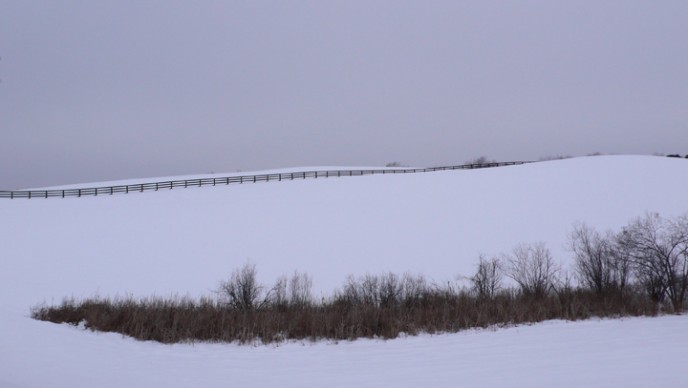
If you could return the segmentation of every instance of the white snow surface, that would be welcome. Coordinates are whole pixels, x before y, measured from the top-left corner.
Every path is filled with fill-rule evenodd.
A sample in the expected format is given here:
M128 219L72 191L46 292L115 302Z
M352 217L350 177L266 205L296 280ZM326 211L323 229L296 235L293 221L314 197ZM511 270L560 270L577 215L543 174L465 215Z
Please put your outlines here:
M565 246L573 222L582 221L601 230L616 229L649 211L673 217L688 212L688 160L645 156L610 156L572 159L490 169L318 179L182 189L97 197L0 200L0 387L319 386L686 386L687 316L575 322L549 322L538 325L381 341L299 343L251 347L228 344L162 345L31 320L28 310L39 303L59 303L63 297L209 295L221 280L249 259L256 264L261 282L271 284L278 276L298 270L313 276L315 294L326 296L342 284L347 275L388 272L422 274L437 282L453 281L472 272L479 254L500 254L520 243L544 241L565 267L572 259Z

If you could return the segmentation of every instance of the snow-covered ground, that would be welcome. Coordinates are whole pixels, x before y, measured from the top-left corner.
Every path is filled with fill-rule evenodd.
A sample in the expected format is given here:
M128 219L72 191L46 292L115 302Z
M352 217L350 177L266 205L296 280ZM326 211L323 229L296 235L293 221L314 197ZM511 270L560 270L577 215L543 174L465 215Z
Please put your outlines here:
M27 320L0 321L2 348L0 352L0 387L22 387L302 387L654 387L686 387L688 382L686 371L688 335L688 315L655 318L570 322L557 321L490 331L471 331L433 336L425 335L388 341L362 340L351 342L290 343L279 346L250 347L227 344L167 345L137 341L114 334L101 334L73 329L65 325L56 325Z
M132 341L117 335L92 333L66 326L34 321L28 318L30 307L40 303L57 303L64 297L132 295L208 295L226 275L250 259L257 265L260 280L269 284L281 275L300 270L313 276L315 293L326 295L342 284L347 275L387 272L422 274L440 283L471 273L479 255L506 252L519 243L544 241L563 265L572 260L564 245L573 222L583 221L599 229L617 229L648 211L671 217L687 212L688 160L638 156L611 156L573 159L491 169L303 180L185 189L109 196L0 201L0 387L49 386L331 386L335 385L402 386L685 386L687 316L610 321L556 322L500 330L351 343L286 344L278 347L242 347L224 344L164 345Z

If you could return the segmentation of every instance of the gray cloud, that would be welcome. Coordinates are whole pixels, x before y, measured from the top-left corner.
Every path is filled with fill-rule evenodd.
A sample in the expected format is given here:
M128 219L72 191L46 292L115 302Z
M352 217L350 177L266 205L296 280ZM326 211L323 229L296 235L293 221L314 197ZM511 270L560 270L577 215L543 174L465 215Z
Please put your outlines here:
M0 134L0 188L12 188L135 177L308 165L380 165L393 160L418 165L457 163L482 154L501 160L530 159L552 154L688 152L688 39L688 3L681 1L544 1L328 2L123 1L102 3L87 1L29 1L0 3Z

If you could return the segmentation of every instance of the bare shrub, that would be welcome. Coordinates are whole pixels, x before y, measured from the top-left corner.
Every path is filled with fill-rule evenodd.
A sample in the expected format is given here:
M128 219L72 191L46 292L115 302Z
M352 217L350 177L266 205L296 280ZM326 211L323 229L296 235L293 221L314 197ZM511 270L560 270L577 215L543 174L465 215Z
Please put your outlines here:
M421 275L417 275L415 276L405 272L401 280L401 290L402 294L401 298L405 300L412 299L420 299L424 293L426 293L428 289L428 283L426 279Z
M414 276L407 273L402 276L390 272L382 275L375 275L367 274L359 278L349 275L341 291L335 292L335 299L355 305L370 305L380 307L392 307L397 306L403 303L410 304L416 304L428 292L429 287L424 277L419 275Z
M348 275L343 286L342 286L341 290L335 291L334 299L348 304L357 304L361 303L361 298L359 294L359 288L358 283L356 279L353 275Z
M278 307L297 306L302 307L310 305L313 301L311 292L312 284L312 278L306 273L302 273L295 271L291 277L281 276L276 280L273 288L269 290L265 296L264 301L260 304Z
M466 161L465 164L469 165L482 166L497 163L495 160L489 159L485 156L481 156Z
M688 285L688 214L675 218L665 219L655 213L650 213L633 221L619 233L618 238L619 243L623 248L634 268L637 277L642 282L651 298L659 303L668 296L674 311L682 311Z
M255 264L248 262L240 269L234 270L229 279L220 283L219 292L221 297L227 306L240 310L251 310L260 306L264 301L261 300L264 288L257 280L257 273Z
M479 260L475 274L470 279L472 286L472 290L481 298L492 298L501 287L502 277L502 266L501 262L498 258L494 257L490 259L486 259L483 255L480 255Z
M368 305L377 305L379 300L378 295L379 279L376 275L367 274L361 278L357 285L358 289L358 293L360 297L360 303Z
M289 281L289 303L294 306L298 306L302 307L310 305L313 300L311 292L312 284L312 279L308 274L295 271L290 280Z
M505 260L508 264L507 271L507 275L517 283L524 294L538 298L546 296L553 288L557 280L557 275L560 269L558 265L555 263L549 250L544 243L537 243L535 244L523 244L514 248L511 255L506 255Z
M280 276L275 282L274 286L268 293L267 299L271 305L275 306L286 307L289 303L289 297L287 291L288 281L286 276Z
M579 282L599 295L606 295L617 292L622 292L628 280L629 274L629 264L624 255L619 254L614 237L610 232L604 236L595 230L582 223L577 223L574 227L569 237L568 247L575 255L575 273Z
M429 290L429 284L423 275L413 275L406 273L401 277L400 284L400 292L399 299L405 308L412 308L422 303L424 296L428 294Z
M383 303L388 304L392 300L396 298L397 286L397 280L394 276L390 279L382 276L367 274L357 279L352 276L348 277L342 293L340 297L355 305L364 305L379 306Z
M545 156L538 158L538 161L551 161L569 159L573 157L569 155L547 155L549 156Z

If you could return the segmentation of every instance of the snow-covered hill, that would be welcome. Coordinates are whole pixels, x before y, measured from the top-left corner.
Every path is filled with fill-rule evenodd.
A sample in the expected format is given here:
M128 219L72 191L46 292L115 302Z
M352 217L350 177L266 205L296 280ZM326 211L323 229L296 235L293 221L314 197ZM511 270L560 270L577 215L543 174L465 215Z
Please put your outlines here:
M250 349L227 345L165 346L121 340L119 336L89 333L28 319L29 308L41 302L52 303L68 297L131 295L138 296L178 294L196 296L209 294L221 279L248 260L256 262L260 280L269 285L279 276L299 270L313 276L315 293L326 295L342 284L348 274L388 272L423 274L439 283L472 273L479 254L500 254L520 243L545 241L558 261L566 264L572 259L564 246L573 222L584 221L598 229L617 228L648 211L671 217L688 212L688 160L643 156L606 156L572 159L490 169L304 180L199 188L109 196L0 201L0 386L88 386L121 385L230 386L228 371L276 385L289 384L290 368L272 369L266 364L284 362L300 374L293 385L305 385L308 372L313 374L313 386L332 385L329 378L345 371L347 366L334 367L328 362L357 353L375 365L364 380L351 377L338 381L343 385L365 382L373 386L395 381L412 385L422 384L421 375L409 380L383 375L407 376L406 362L428 363L428 369L419 369L433 385L456 386L462 383L455 365L462 346L475 343L483 361L497 360L485 380L466 380L471 385L502 385L491 376L507 365L500 337L517 353L531 346L541 347L543 362L568 362L555 347L527 343L518 333L526 332L550 342L573 327L583 344L588 332L613 327L625 341L638 334L633 327L660 327L688 324L684 317L573 324L560 323L495 333L465 334L397 340L392 343L365 342L343 346L318 346ZM644 381L637 370L626 380L614 366L602 382L627 386ZM561 384L549 378L537 382L526 372L517 379L502 380L503 384L528 386ZM408 361L392 359L380 367L376 360L401 349L409 355ZM77 375L79 359L97 375L81 381ZM425 359L420 353L447 352L447 357ZM563 376L561 382L596 383ZM113 362L111 369L104 364L120 357L130 361ZM585 363L582 353L579 368L599 366ZM314 365L291 365L300 358ZM36 369L31 354L39 354ZM608 357L623 356L612 349ZM637 351L650 351L640 344Z

